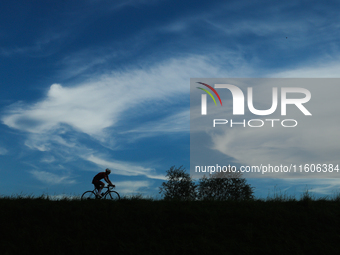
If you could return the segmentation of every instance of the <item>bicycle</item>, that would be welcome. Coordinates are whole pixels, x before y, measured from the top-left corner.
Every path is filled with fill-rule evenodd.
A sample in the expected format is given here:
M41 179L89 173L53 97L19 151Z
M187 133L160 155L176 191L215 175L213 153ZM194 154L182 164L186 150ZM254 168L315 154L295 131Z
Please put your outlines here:
M81 197L81 200L87 200L104 199L113 200L115 201L120 200L120 196L119 193L113 190L113 186L107 186L102 189L107 189L105 193L102 193L102 195L100 198L97 194L96 196L96 187L94 190L90 190L83 193Z

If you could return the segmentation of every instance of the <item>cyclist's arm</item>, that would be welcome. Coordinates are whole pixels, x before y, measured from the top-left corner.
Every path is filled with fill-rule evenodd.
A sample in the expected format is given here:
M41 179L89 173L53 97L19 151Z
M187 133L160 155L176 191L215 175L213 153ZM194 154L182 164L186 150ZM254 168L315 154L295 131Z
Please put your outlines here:
M105 179L104 180L110 185L114 186L107 176L103 178Z

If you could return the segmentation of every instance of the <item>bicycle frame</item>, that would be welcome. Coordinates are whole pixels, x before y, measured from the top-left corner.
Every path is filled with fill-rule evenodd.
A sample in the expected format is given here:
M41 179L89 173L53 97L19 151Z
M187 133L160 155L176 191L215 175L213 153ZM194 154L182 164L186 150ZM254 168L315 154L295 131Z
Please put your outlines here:
M106 189L108 189L104 192L103 197L109 193L109 191L113 189L113 186L104 186L102 190ZM94 188L93 192L96 194L97 188Z

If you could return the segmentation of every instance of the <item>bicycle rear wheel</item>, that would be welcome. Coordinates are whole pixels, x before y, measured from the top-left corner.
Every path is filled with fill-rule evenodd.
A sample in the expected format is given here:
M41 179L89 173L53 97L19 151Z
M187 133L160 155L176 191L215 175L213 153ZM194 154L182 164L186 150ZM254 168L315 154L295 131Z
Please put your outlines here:
M105 195L105 199L116 200L114 201L119 200L120 200L120 194L119 196L118 192L114 191L110 191Z
M81 197L81 200L92 200L96 199L96 196L94 192L92 191L86 191L86 193L85 191Z

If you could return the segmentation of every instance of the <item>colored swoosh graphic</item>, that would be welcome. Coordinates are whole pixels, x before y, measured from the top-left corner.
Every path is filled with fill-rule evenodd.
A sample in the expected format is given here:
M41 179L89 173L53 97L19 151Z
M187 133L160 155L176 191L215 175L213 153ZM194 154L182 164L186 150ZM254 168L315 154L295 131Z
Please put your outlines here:
M208 90L198 87L197 88L202 90L209 94L213 100L215 104L216 106L217 104L213 96Z
M209 85L201 82L196 82L198 83L205 86L209 88L215 93L219 100L222 107L222 102L219 95L215 89ZM209 94L211 95L210 92ZM216 105L216 102L215 103Z

